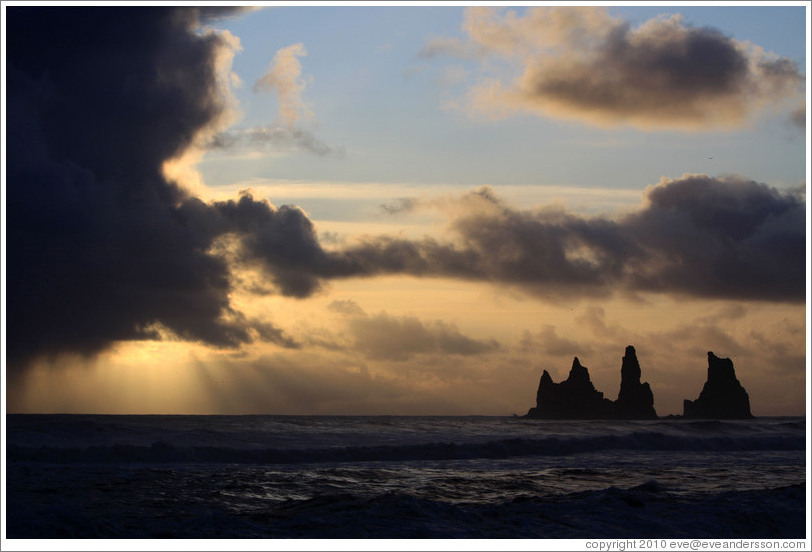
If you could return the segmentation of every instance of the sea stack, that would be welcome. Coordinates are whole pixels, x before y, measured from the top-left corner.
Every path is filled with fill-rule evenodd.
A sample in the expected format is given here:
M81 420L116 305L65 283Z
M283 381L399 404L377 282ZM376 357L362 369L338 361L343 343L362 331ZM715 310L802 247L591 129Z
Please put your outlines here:
M708 352L708 376L700 395L695 401L684 400L684 418L721 419L749 419L753 418L750 410L749 395L737 379L731 359L716 357L713 352Z
M558 419L605 419L612 418L613 402L603 397L603 393L596 390L591 382L588 369L580 364L578 357L575 357L567 380L560 383L554 383L549 373L545 369L541 377L536 398L536 407L530 409L527 418Z
M648 383L641 383L641 371L634 347L630 345L625 349L625 355L622 360L620 390L617 399L614 404L615 417L619 419L656 419L657 415L653 405L654 401L652 392Z

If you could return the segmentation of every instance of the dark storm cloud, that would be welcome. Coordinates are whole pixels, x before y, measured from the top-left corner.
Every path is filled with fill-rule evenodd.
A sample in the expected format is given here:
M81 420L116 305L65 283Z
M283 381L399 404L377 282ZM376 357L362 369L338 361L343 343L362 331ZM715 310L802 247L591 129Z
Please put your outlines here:
M65 352L94 353L115 340L150 336L157 323L184 339L197 340L220 346L231 346L260 337L288 346L294 346L276 327L243 318L229 304L230 277L225 258L209 252L215 240L225 234L245 235L245 226L259 222L236 221L232 204L205 205L162 177L162 162L184 152L199 131L219 119L226 107L217 87L215 56L227 43L214 32L197 32L199 24L240 11L223 9L36 7L7 7L7 298L9 367L18 367L35 355ZM294 233L290 243L306 243L308 227L297 224L300 215L258 204L253 209L269 217L267 226ZM256 236L242 246L249 252L267 237ZM242 198L239 209L250 212L250 199ZM277 277L284 286L288 272ZM282 266L283 259L269 265Z
M424 276L443 276L513 285L546 299L607 295L618 291L668 293L699 297L786 301L804 300L805 256L805 199L801 193L788 193L737 177L718 179L702 175L687 175L681 178L662 182L648 189L645 207L614 220L603 216L580 216L560 209L518 210L505 206L486 188L460 200L470 211L452 220L451 228L456 236L453 242L442 243L429 239L418 241L377 237L341 252L342 268L359 275L392 272Z
M283 206L277 209L267 202L254 200L250 194L243 194L238 201L231 200L213 203L211 207L216 210L223 225L222 233L232 233L239 238L241 261L251 263L258 263L270 276L276 285L285 295L305 297L317 290L320 284L318 278L324 271L329 259L319 243L312 223L300 209L290 206Z
M614 254L616 250L636 251L634 242L619 231L615 222L598 218L588 219L558 210L540 212L515 210L505 206L489 189L483 188L462 198L464 214L457 216L450 224L456 240L444 243L428 238L418 241L385 237L371 238L357 246L345 249L341 254L346 264L360 271L373 273L398 272L421 276L443 276L516 285L543 296L569 296L579 294L601 295L610 292L609 285L620 278L623 260Z
M234 17L261 9L260 7L252 6L200 6L187 8L194 11L189 11L187 17L195 17L203 24L207 24Z
M554 117L573 118L600 125L630 124L646 128L705 128L709 126L733 126L741 124L762 108L801 93L804 78L793 61L764 53L760 48L744 44L712 28L687 26L679 15L656 17L635 28L619 18L611 17L605 9L591 7L530 7L524 15L487 8L472 8L467 11L463 26L471 43L450 40L432 41L422 52L423 56L444 53L455 55L476 50L516 61L523 69L523 74L507 87L498 81L485 82L472 91L473 109L498 114L517 110L530 110Z
M699 296L801 301L804 297L806 236L805 231L805 200L801 194L782 193L763 184L736 178L719 180L702 175L697 175L649 188L647 208L627 218L623 223L627 233L635 236L639 245L647 253L634 264L639 269L629 275L631 285L636 288L657 291L676 291Z

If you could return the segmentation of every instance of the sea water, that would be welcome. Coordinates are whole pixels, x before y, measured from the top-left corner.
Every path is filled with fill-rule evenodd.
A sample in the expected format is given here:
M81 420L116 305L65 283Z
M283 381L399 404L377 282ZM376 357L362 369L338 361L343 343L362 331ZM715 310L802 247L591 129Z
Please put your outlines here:
M7 415L7 538L452 538L804 538L806 514L806 419L783 417L738 421L663 419L647 421L545 421L512 417Z

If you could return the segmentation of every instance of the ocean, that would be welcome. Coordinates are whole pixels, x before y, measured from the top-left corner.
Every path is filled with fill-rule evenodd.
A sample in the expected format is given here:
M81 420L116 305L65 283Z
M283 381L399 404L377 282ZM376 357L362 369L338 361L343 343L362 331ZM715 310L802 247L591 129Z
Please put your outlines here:
M8 539L484 539L747 538L802 539L806 537L806 425L804 417L769 417L743 421L703 421L669 418L647 421L552 421L505 417L50 415L6 415L6 523Z

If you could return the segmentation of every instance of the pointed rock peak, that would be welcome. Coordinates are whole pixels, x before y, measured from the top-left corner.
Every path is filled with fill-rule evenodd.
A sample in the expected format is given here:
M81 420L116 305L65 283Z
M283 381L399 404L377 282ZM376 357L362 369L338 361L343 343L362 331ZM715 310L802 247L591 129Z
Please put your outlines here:
M641 368L636 356L636 352L633 346L629 345L626 348L621 367L621 385L615 405L618 417L622 419L656 419L657 415L653 407L653 394L648 383L641 383Z
M569 378L571 378L575 375L577 377L581 376L585 373L587 373L587 368L581 365L579 361L578 357L574 357L573 363L570 371Z
M536 406L528 411L527 417L543 419L656 419L657 415L653 407L653 395L648 384L640 384L640 369L634 348L628 345L624 359L623 378L618 401L611 401L595 388L590 379L588 368L582 365L577 356L573 358L572 367L566 380L557 384L553 382L548 372L544 369L536 398Z
M636 352L633 346L630 345L626 347L625 354L622 360L621 374L622 382L630 382L639 383L641 376L641 369L638 360L636 356Z
M574 383L591 383L589 374L588 370L585 366L581 365L579 360L577 356L575 356L573 361L571 370L567 379L567 381Z
M708 351L708 378L698 398L693 401L685 399L684 404L684 418L730 419L749 419L753 417L750 411L749 395L744 388L736 378L732 360L728 358L720 358Z

